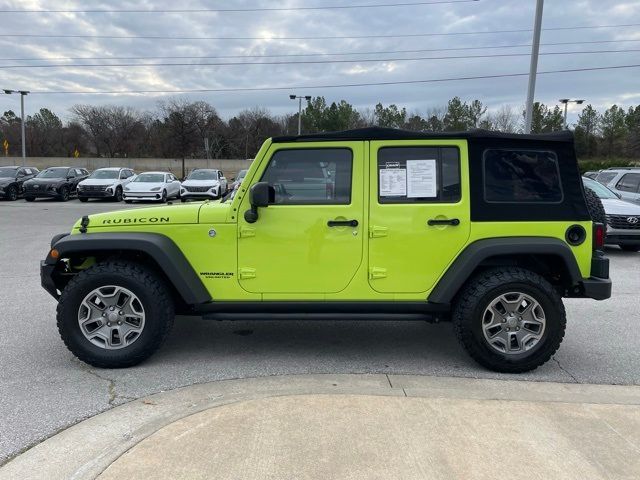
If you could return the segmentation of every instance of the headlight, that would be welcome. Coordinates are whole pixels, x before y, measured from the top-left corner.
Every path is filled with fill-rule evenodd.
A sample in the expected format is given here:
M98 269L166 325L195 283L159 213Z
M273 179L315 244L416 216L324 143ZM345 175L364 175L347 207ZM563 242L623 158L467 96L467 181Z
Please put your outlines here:
M107 187L106 190L106 192L111 193L113 193L113 188L111 187Z
M186 193L186 190L183 188L181 188L181 193Z
M159 191L163 188L161 187L154 187L149 190L151 191Z

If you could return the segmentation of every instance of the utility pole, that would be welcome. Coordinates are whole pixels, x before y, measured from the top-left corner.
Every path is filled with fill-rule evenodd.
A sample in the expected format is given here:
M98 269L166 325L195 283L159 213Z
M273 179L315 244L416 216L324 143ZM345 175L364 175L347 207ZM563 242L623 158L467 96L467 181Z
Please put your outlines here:
M303 96L291 95L288 97L292 100L298 99L299 100L298 121L298 135L301 135L301 126L302 128L301 118L302 102L303 98L308 101L310 101L312 97L310 96Z
M563 104L564 104L564 122L563 124L565 129L568 129L567 118L567 113L568 103L575 103L579 105L585 102L584 101L583 99L574 100L564 98L566 99L560 99L559 102Z
M24 166L26 155L26 148L25 129L24 106L24 97L31 92L24 90L19 90L3 89L4 93L9 95L15 93L20 94L21 104L21 142L22 150L23 166Z
M540 40L543 9L544 0L537 0L535 17L531 57L530 62L530 68L528 88L525 115L525 127L524 134L530 134L531 130L533 115L533 108L537 70Z

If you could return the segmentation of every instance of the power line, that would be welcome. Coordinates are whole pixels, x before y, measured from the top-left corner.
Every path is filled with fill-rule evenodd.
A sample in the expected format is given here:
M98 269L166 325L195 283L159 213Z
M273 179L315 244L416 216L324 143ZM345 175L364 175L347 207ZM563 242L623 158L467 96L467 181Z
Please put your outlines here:
M335 5L296 7L271 7L249 8L206 8L184 9L1 9L0 13L50 13L84 13L91 14L114 13L131 13L142 14L161 13L165 14L180 13L234 13L257 12L284 11L310 11L325 10L348 9L359 9L419 6L464 3L474 3L480 0L436 0L434 1L405 2L374 4Z
M533 29L512 29L507 30L431 33L397 34L380 34L333 36L311 36L279 37L275 36L241 37L173 36L147 35L96 35L68 34L26 34L22 33L0 34L0 37L8 38L73 38L102 39L125 39L129 40L136 39L159 40L316 40L349 39L410 38L444 36L478 35L512 33L522 33L531 32ZM563 31L592 29L633 27L640 26L640 23L630 23L630 24L579 26L545 28L544 31Z
M66 91L62 90L56 91L32 91L31 94L42 95L54 95L71 94L75 95L88 94L150 94L154 93L169 94L196 93L254 92L269 91L316 89L344 88L378 86L401 85L435 83L454 81L461 81L505 78L522 77L529 76L528 72L517 73L471 76L416 80L380 82L355 83L347 84L335 84L304 86L245 87L196 89L152 90L138 90ZM640 68L640 64L631 64L601 67L591 67L555 70L539 71L538 75L550 74L573 73L591 71L600 71L618 69Z
M148 60L181 59L217 59L242 58L308 57L331 56L370 55L434 52L475 50L531 47L531 44L513 44L509 45L493 45L485 46L426 49L394 50L379 51L347 52L308 53L286 54L266 54L244 55L220 55L186 56L181 55L175 56L138 56L116 57L112 56L98 57L58 57L36 58L31 57L15 58L0 58L0 61L40 61L95 60ZM583 45L590 44L604 44L628 42L640 42L640 38L636 39L627 39L569 42L559 42L541 43L541 46Z
M220 66L293 65L328 64L363 63L439 60L464 59L516 57L529 57L530 53L506 53L503 54L465 55L443 56L413 57L412 58L400 57L368 59L315 60L289 61L231 62L173 63L123 63L101 64L52 64L30 65L0 65L0 69L27 69L50 68L110 68L131 67L135 68L146 67L189 67ZM590 54L619 53L640 52L640 49L628 49L624 50L606 50L584 51L550 52L539 53L541 56Z

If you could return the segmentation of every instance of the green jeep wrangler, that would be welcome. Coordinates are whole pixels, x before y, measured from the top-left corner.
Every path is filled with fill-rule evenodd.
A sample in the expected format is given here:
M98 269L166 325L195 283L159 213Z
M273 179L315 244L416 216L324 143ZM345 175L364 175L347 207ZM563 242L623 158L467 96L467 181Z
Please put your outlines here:
M169 332L176 314L210 316L221 312L420 313L434 320L452 320L458 339L471 356L483 366L501 372L525 372L545 363L557 350L565 333L566 318L562 297L605 299L611 296L608 259L603 256L604 226L593 222L578 169L571 133L516 135L482 131L459 133L420 133L390 129L372 128L341 132L267 139L238 190L223 200L120 211L84 216L70 233L53 237L50 251L41 265L42 286L58 300L57 324L64 343L79 359L98 367L127 367L141 362L157 350Z

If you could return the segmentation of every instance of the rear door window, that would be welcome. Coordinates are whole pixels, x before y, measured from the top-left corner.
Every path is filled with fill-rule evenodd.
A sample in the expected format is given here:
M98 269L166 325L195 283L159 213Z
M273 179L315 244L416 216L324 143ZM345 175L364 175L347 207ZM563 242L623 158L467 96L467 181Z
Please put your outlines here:
M275 188L275 204L351 204L351 188L353 155L351 149L341 148L324 148L322 149L302 149L280 150L274 153L267 168L261 178Z
M457 203L461 198L460 155L457 147L383 147L378 152L377 164L378 170L378 200L380 204L391 203Z
M616 185L617 190L633 193L637 193L640 192L640 173L627 173L620 179Z
M484 193L485 201L489 203L560 203L563 199L563 193L560 178L557 155L551 151L546 151L499 149L487 149L483 154Z

